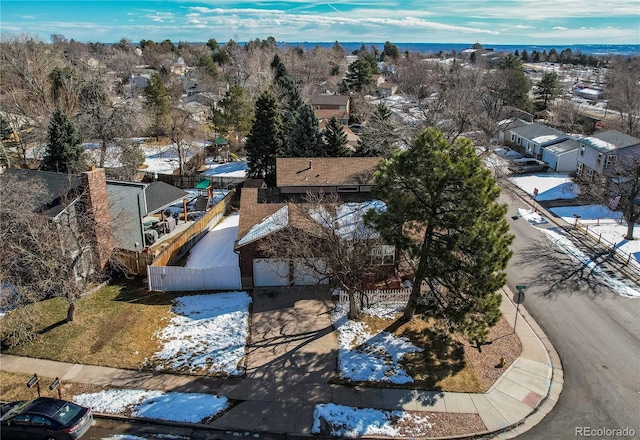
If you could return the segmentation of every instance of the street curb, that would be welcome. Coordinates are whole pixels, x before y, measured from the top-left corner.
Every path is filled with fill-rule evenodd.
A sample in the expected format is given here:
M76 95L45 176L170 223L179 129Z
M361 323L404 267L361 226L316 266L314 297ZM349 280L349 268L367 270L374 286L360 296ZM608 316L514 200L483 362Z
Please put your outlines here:
M559 398L563 388L564 380L564 374L561 359L555 348L545 333L535 320L528 312L522 304L520 306L520 313L531 329L542 343L548 355L551 366L551 377L549 387L546 394L531 412L520 421L500 430L491 432L489 437L483 437L481 438L504 439L509 439L514 438L528 431L541 422L543 418L551 412L555 406Z

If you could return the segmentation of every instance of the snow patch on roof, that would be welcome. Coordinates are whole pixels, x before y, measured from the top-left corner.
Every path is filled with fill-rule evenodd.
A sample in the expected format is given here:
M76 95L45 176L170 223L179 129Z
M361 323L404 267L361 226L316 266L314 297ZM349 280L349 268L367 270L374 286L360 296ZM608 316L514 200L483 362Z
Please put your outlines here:
M614 144L608 142L594 137L587 137L582 140L594 148L600 150L607 150L605 151L613 150L617 148Z
M544 136L539 136L532 139L532 141L539 144L543 144L554 140L559 138L559 136L555 135L542 135Z
M314 209L310 211L310 216L324 227L334 229L339 236L344 239L349 240L359 237L363 238L365 237L374 238L379 235L372 228L367 228L364 222L364 216L371 208L378 212L386 210L386 204L378 199L360 203L343 203L337 207L335 217L323 207L319 209Z

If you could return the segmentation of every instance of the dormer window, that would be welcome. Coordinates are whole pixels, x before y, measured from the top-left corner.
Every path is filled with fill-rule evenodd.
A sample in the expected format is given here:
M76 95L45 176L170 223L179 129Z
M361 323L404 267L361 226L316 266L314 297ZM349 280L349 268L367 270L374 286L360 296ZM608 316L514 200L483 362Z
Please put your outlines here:
M584 156L586 147L583 145L581 145L580 148L580 155L583 156Z

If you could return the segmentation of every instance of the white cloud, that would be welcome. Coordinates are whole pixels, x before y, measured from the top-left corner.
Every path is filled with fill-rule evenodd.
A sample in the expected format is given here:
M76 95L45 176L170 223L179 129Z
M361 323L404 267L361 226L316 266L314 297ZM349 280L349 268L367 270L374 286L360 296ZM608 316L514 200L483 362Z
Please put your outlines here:
M556 26L551 29L555 30L559 30L563 31L564 30L568 30L568 28L560 26Z

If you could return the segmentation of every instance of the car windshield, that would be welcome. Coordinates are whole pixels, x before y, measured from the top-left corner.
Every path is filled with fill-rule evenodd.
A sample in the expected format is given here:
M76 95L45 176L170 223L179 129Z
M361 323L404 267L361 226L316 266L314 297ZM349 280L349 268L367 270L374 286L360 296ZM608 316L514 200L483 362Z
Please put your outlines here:
M64 425L66 425L72 420L81 412L83 408L70 402L66 402L58 411L51 416L54 420Z

